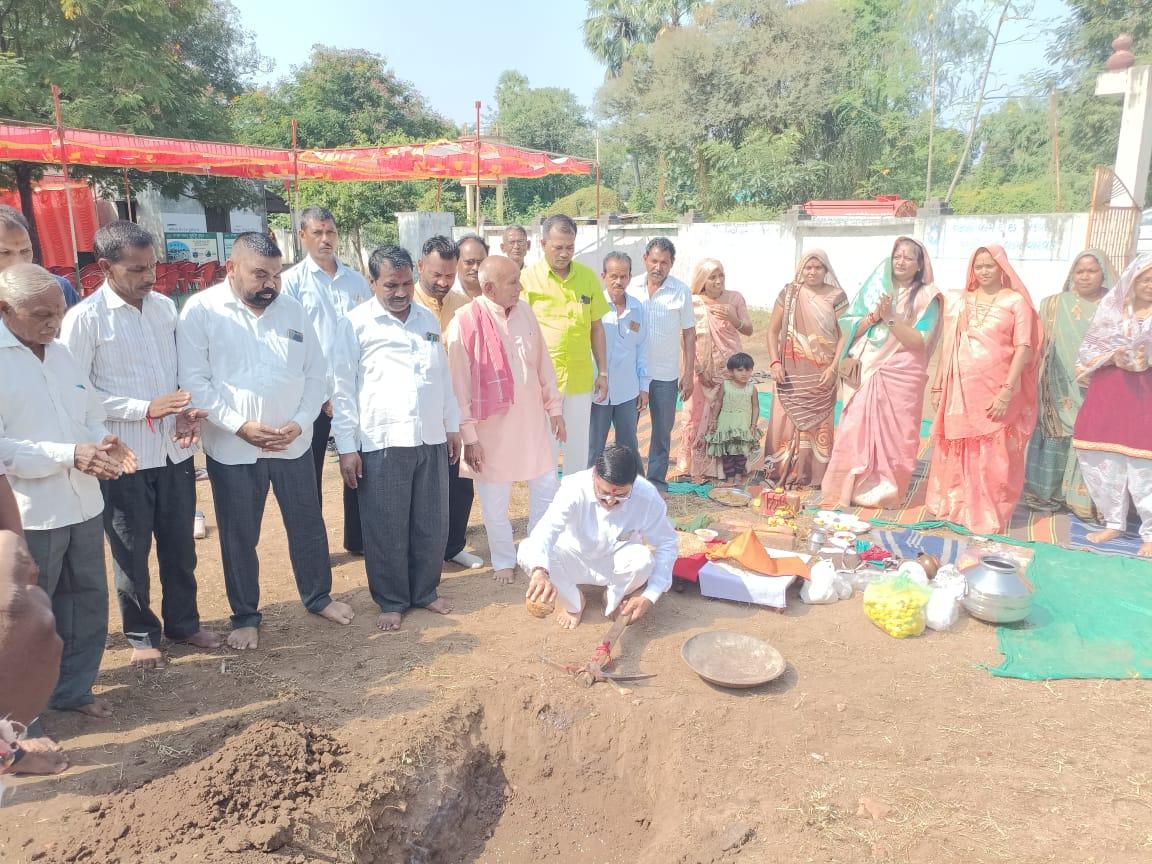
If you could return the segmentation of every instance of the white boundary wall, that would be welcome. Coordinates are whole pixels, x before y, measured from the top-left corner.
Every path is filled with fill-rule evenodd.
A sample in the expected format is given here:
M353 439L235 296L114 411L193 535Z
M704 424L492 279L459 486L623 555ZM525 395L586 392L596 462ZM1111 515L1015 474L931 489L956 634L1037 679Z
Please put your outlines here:
M615 250L630 254L635 272L640 272L644 246L652 237L667 236L676 246L677 256L673 273L687 283L697 261L714 256L724 264L728 287L740 291L752 307L770 308L782 286L792 278L799 253L816 247L826 250L845 290L852 296L902 233L924 241L932 258L937 285L946 291L962 288L970 255L983 243L1001 243L1036 301L1059 290L1073 258L1086 244L1088 213L1064 214L985 216L937 216L908 219L854 217L813 219L798 222L702 223L697 224L581 226L577 238L577 259L599 271L605 253ZM495 251L499 252L500 227L486 227L483 232ZM539 239L533 235L529 263L540 258ZM467 228L454 228L456 238L472 231Z

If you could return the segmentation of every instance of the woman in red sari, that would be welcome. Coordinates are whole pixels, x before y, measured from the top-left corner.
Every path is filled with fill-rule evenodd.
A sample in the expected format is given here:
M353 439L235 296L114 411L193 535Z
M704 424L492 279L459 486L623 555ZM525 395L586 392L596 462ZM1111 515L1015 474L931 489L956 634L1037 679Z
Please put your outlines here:
M679 474L688 474L696 484L710 478L725 478L719 458L708 455L705 434L720 407L724 381L733 375L727 368L727 360L732 354L742 351L742 336L752 336L753 326L744 297L737 292L726 288L724 268L719 260L708 258L700 261L694 270L691 283L696 324L696 358L693 390L684 407L684 424L681 437L681 453L678 463Z
M1027 445L1036 421L1038 348L1042 339L1041 326L1030 296L999 245L988 245L977 250L970 263L964 292L951 299L944 330L944 342L932 394L936 414L933 430L934 451L928 480L927 507L936 517L966 526L979 534L1003 533L1020 498L1024 480Z
M780 292L773 308L768 335L769 370L775 382L771 421L764 446L766 482L774 486L802 488L820 486L832 452L837 375L836 362L843 350L843 336L837 319L848 308L848 300L824 251L814 249L803 253L793 281Z

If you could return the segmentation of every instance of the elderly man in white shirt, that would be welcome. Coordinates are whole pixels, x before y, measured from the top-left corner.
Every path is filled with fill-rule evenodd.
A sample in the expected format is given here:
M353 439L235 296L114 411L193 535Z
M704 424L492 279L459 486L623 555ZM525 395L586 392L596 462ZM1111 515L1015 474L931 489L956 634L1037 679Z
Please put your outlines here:
M268 237L255 231L237 235L226 268L227 280L193 295L184 307L177 331L179 379L195 405L207 412L203 441L216 510L226 589L232 610L232 631L227 640L229 647L242 650L259 647L259 561L256 549L270 485L282 512L298 592L307 611L339 624L352 623L352 607L331 598L331 570L327 537L319 505L309 438L302 434L320 411L328 381L327 366L314 329L301 303L280 293L281 252Z
M381 611L377 624L382 631L399 630L403 614L413 608L425 608L444 615L452 610L448 602L437 595L448 532L448 466L460 458L459 412L437 318L430 310L412 302L414 291L413 262L408 252L399 246L382 246L373 252L368 265L375 297L352 311L342 323L337 350L333 428L345 484L358 490L369 590Z
M114 577L124 633L133 649L131 665L141 668L161 668L166 664L160 648L162 633L171 640L211 651L222 643L220 635L200 628L195 573L197 559L193 532L196 507L196 490L192 448L199 441L202 410L191 408L189 393L178 388L175 333L178 313L170 298L154 292L156 261L153 236L132 222L112 221L95 232L94 248L107 281L65 315L61 337L103 401L109 430L130 446L137 456L138 471L102 484L105 501L104 526L112 553ZM149 560L154 535L162 595L163 626L151 607Z
M66 303L52 274L33 264L16 264L0 274L0 463L4 462L19 507L28 547L39 568L38 584L51 596L58 631L64 646L59 679L50 702L51 707L107 718L112 708L92 694L104 649L109 617L101 515L104 505L98 480L112 480L135 470L135 454L106 430L103 402L67 349L57 338Z
M333 213L324 207L315 206L304 209L300 215L299 239L306 254L303 260L282 273L282 291L302 304L316 331L327 364L328 382L325 392L325 401L311 428L311 452L316 476L318 497L323 505L322 476L331 430L333 379L332 362L339 321L352 309L371 298L372 292L365 278L338 258L339 234ZM345 486L343 490L344 524L344 548L355 556L364 554L355 491Z
M695 322L691 292L686 284L670 275L675 259L675 246L666 238L658 236L647 243L643 258L645 273L636 276L629 287L629 294L642 302L646 310L649 384L648 403L652 426L647 463L647 478L662 493L666 493L672 428L675 423L677 396L688 399L692 392L695 357Z
M529 574L528 601L549 604L559 598L561 608L556 610L556 623L568 630L580 624L586 602L580 586L596 586L605 588L605 616L627 615L631 623L643 617L672 584L672 569L678 553L676 533L667 519L666 505L655 487L640 475L640 457L629 447L613 444L605 447L593 468L565 477L547 512L519 548L519 564Z

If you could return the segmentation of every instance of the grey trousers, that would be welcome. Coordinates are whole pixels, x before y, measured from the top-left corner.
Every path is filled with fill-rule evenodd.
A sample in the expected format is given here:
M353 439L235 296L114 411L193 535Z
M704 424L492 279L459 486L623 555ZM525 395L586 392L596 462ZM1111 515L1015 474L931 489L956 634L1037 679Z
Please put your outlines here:
M174 640L185 640L200 630L195 573L197 558L193 530L196 506L194 461L190 458L178 463L167 462L163 467L146 469L101 483L105 501L104 524L112 555L114 578L125 636L134 648L159 648L161 641L161 623L150 606L150 554L154 535L162 596L161 607L164 634Z
M649 446L647 465L647 479L663 492L667 491L667 472L669 467L671 436L676 417L676 405L678 394L678 382L651 380L649 387L649 410L651 421L651 436Z
M317 497L315 471L310 451L295 459L260 458L251 464L227 465L208 457L206 462L215 505L226 589L232 612L232 628L259 627L262 617L258 611L260 598L258 546L264 510L270 485L280 507L289 546L289 555L301 600L308 612L319 613L331 603L331 569L327 536Z
M372 598L383 612L403 612L414 607L424 607L436 600L448 534L448 457L446 444L394 447L362 453L363 475L358 485L367 577Z
M97 677L107 638L109 603L105 565L102 517L98 516L86 521L61 528L25 531L27 544L39 570L38 585L51 597L57 632L64 643L59 680L49 702L50 707L60 710L75 709L95 701L91 689Z
M636 400L630 400L616 405L592 403L589 436L589 466L594 465L605 447L610 428L614 428L615 432L614 439L616 444L631 448L639 458L637 431L638 421L638 409Z

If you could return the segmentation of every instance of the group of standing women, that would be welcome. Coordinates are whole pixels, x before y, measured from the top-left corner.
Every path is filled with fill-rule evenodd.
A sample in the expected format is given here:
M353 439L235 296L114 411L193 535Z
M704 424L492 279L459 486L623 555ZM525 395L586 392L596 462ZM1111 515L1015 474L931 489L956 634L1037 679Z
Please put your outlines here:
M808 250L774 304L767 337L775 395L771 421L758 462L769 484L795 488L819 487L828 506L890 508L903 505L917 464L925 396L929 394L934 418L926 503L931 514L983 534L1004 532L1021 497L1036 510L1066 507L1082 519L1103 522L1105 529L1088 536L1099 543L1124 533L1130 499L1142 518L1140 555L1152 556L1152 395L1152 255L1136 259L1117 282L1104 255L1089 250L1076 257L1061 292L1045 299L1038 310L1000 245L981 246L970 259L964 290L947 299L935 285L928 250L911 237L901 237L850 302L824 252ZM724 358L740 350L753 328L742 296L725 288L720 263L713 261L692 280L698 319L697 386L688 404L680 468L695 477L725 477L707 462L706 427L724 397ZM838 389L844 403L838 425L834 417ZM938 344L941 350L929 388L930 364Z

